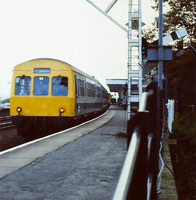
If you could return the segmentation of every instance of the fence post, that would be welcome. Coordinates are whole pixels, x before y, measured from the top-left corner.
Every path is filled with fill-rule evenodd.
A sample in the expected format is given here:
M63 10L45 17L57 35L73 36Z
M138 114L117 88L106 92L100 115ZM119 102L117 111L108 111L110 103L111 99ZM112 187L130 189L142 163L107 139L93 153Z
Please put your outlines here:
M136 161L136 163L132 179L129 187L129 191L126 199L146 199L147 195L147 187L148 167L148 152L147 145L148 141L149 125L149 113L147 112L138 112L129 120L128 125L128 145L129 145L130 140L132 131L133 132L134 127L139 127L141 131L141 143Z
M158 108L160 109L163 107L160 105L158 105L157 96L161 97L160 96L160 91L158 87L157 86L157 82L152 82L147 86L146 91L153 90L153 95L149 96L148 102L147 105L147 110L149 110L149 117L150 119L149 124L149 132L153 134L152 149L152 155L150 159L150 164L149 168L152 174L152 184L151 199L157 199L157 178L159 171L159 150L160 146L161 128L160 114L161 110L158 110Z

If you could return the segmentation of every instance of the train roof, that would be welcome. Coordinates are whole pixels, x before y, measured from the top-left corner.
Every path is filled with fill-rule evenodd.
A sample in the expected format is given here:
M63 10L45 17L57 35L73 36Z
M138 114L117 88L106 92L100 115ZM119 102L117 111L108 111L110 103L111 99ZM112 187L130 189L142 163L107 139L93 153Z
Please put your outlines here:
M86 77L98 83L106 90L98 80L92 76L89 75L81 70L66 62L61 60L50 58L36 58L38 59L33 59L26 62L28 62L38 60L49 60L63 63L69 65L71 68L72 66L73 71Z

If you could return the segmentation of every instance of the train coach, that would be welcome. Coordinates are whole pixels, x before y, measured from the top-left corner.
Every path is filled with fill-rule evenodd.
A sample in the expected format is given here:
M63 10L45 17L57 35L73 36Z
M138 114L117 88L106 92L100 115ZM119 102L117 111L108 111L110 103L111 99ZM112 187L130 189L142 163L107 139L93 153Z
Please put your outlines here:
M36 59L25 62L14 67L13 72L10 101L10 115L11 115L13 124L19 127L21 132L25 132L25 127L40 127L44 125L49 128L62 125L63 124L70 123L70 120L77 119L108 108L109 106L109 95L105 88L100 83L98 80L65 62L53 59Z

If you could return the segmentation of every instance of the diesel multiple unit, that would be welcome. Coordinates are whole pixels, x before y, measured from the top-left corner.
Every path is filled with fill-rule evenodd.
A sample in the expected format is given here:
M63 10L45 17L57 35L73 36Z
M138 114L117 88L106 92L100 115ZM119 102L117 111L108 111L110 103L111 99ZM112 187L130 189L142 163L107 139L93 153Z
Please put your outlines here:
M25 62L14 67L13 73L10 102L10 113L13 123L21 128L30 125L35 126L39 126L39 124L43 123L50 127L67 122L71 119L85 116L104 109L107 109L109 105L109 95L105 88L93 77L72 66L69 64L62 61L51 59L37 59Z

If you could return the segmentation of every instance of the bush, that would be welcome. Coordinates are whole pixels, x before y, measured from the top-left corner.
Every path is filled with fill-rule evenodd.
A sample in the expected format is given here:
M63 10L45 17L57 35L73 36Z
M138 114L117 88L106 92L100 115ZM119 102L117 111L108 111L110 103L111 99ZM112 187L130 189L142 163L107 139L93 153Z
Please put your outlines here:
M175 175L177 183L177 187L178 191L179 199L195 199L196 197L196 170L195 172L196 166L195 167L196 159L196 130L195 121L196 117L193 113L189 113L174 120L173 127L174 134L177 140L177 152L176 157L178 161L175 165L174 168Z
M176 136L180 143L181 140L187 144L188 144L194 147L196 144L196 117L193 113L189 114L191 113L187 114L174 120L173 125L173 130Z

